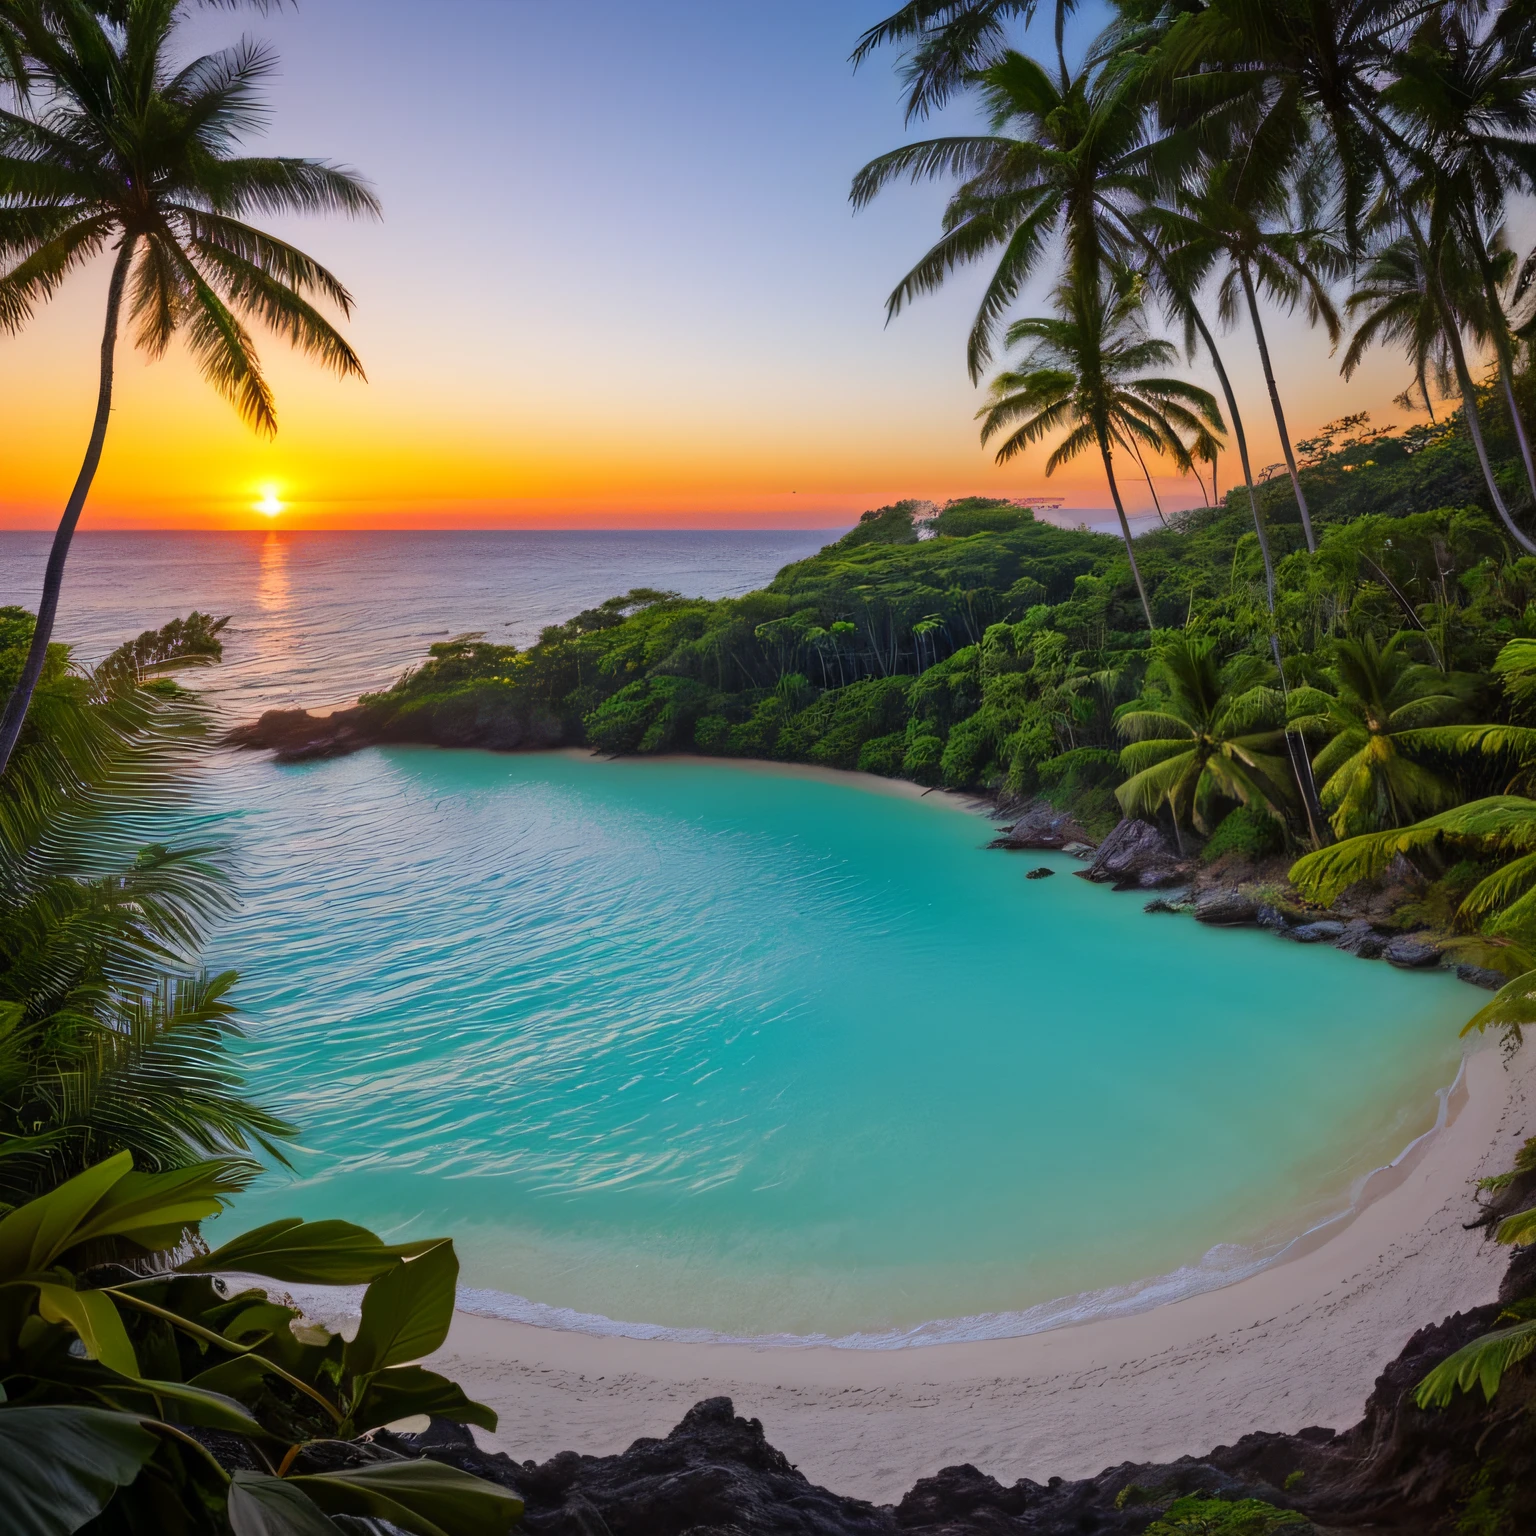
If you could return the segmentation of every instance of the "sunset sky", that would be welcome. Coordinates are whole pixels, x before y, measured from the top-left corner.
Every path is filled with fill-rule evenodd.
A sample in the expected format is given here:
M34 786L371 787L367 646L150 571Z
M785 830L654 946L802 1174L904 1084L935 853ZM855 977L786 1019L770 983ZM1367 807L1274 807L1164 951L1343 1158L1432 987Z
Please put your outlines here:
M729 0L590 0L579 8L508 0L304 0L276 15L211 10L186 37L189 50L254 32L280 48L269 149L334 158L366 173L385 203L382 225L315 220L280 227L350 284L358 302L350 330L370 380L344 383L265 344L282 420L275 442L255 437L177 354L150 366L124 349L111 436L83 527L265 526L264 500L285 527L660 526L831 526L900 496L1060 494L1074 508L1108 506L1101 469L1087 459L1046 482L1038 458L999 470L978 443L963 348L981 272L884 325L885 294L937 234L942 188L895 189L857 217L846 202L850 177L870 156L934 129L905 130L890 58L852 74L846 58L862 27L891 10L895 0L784 0L770 8ZM0 527L47 527L58 517L89 427L106 271L80 272L21 337L0 337ZM1296 437L1348 410L1370 409L1378 423L1413 420L1389 402L1408 380L1400 357L1378 352L1347 386L1322 334L1275 315L1271 342ZM1259 466L1280 456L1250 339L1240 332L1226 348ZM1162 483L1174 506L1199 499L1194 484ZM1130 486L1134 509L1150 505L1145 487ZM1041 307L1043 280L1019 313Z

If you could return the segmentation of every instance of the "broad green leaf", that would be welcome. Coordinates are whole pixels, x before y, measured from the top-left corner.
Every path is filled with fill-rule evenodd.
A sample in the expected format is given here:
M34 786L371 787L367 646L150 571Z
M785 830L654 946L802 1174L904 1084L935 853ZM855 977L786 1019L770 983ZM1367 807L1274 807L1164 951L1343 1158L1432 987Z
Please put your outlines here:
M1490 1402L1499 1389L1504 1372L1530 1355L1536 1348L1536 1321L1529 1321L1490 1333L1455 1352L1425 1376L1414 1394L1419 1408L1448 1406L1457 1391L1469 1392L1474 1385L1481 1387L1485 1400Z
M101 1511L120 1487L131 1484L157 1447L157 1441L134 1417L97 1408L66 1406L11 1406L0 1406L0 1529L8 1536L69 1536Z
M113 1401L121 1400L127 1406L136 1406L136 1399L143 1399L143 1410L153 1416L170 1418L179 1423L222 1430L241 1435L268 1438L267 1433L245 1407L230 1395L198 1384L149 1379L114 1386L111 1390ZM166 1413L164 1404L174 1405L174 1412Z
M1524 1246L1536 1241L1536 1209L1530 1209L1511 1216L1501 1222L1495 1233L1497 1241L1504 1244Z
M423 1255L393 1269L371 1284L364 1295L358 1332L346 1348L344 1361L347 1372L359 1376L415 1361L441 1347L452 1321L459 1265L451 1241L442 1241Z
M354 1434L421 1414L426 1414L495 1431L498 1422L495 1410L468 1398L458 1384L420 1366L411 1365L384 1370L366 1379L352 1413L351 1422Z
M398 1266L402 1260L429 1250L443 1240L437 1239L405 1245L387 1245L367 1229L338 1219L310 1223L292 1217L259 1227L180 1267L190 1273L234 1272L255 1274L290 1283L350 1285L370 1283Z
M289 1478L328 1514L353 1514L387 1519L418 1536L504 1536L523 1513L522 1500L495 1484L427 1459L373 1464L341 1472Z
M111 1236L123 1237L152 1252L178 1243L186 1228L219 1213L225 1206L227 1197L236 1191L228 1160L207 1160L187 1168L158 1173L128 1172L101 1198L73 1237L76 1244Z
M45 1271L75 1242L78 1228L105 1193L133 1169L131 1154L123 1152L73 1177L45 1195L24 1204L0 1220L0 1281Z
M1502 1028L1518 1040L1523 1027L1536 1024L1536 971L1524 973L1508 983L1481 1009L1471 1017L1461 1031L1463 1036L1475 1031L1482 1032L1491 1026Z
M269 1363L257 1354L243 1354L225 1357L212 1367L193 1376L187 1385L242 1400L258 1388L264 1379L275 1374Z
M336 1536L337 1528L321 1510L291 1481L237 1470L229 1488L227 1514L235 1536Z
M39 1313L46 1322L65 1324L74 1329L90 1357L123 1376L136 1377L139 1370L138 1361L117 1308L105 1294L95 1291L79 1291L64 1285L39 1283Z

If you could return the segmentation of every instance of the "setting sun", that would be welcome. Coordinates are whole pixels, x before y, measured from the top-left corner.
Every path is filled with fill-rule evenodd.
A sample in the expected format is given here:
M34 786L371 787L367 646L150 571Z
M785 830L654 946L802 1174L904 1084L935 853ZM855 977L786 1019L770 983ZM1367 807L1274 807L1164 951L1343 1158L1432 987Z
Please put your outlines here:
M283 511L285 504L279 499L275 487L264 487L260 498L255 505L255 510L268 517L275 517Z

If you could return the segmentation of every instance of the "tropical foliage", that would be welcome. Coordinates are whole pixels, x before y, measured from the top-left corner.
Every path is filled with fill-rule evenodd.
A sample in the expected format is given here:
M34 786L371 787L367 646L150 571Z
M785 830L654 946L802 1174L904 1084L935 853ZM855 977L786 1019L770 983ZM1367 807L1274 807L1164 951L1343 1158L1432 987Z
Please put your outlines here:
M128 1149L141 1170L170 1170L219 1156L233 1180L255 1173L252 1152L273 1155L292 1128L245 1097L225 1049L233 1033L232 974L206 975L197 955L206 924L229 907L229 887L220 848L177 839L172 815L189 806L197 760L209 745L209 713L197 696L178 685L175 674L219 658L222 623L196 613L121 647L89 672L73 668L64 647L52 647L18 750L0 784L0 1207L26 1199L112 1153ZM0 609L0 676L19 669L33 635L28 615Z
M1290 770L1284 755L1284 700L1269 662L1251 655L1239 655L1221 667L1212 640L1174 634L1161 641L1148 674L1149 696L1117 712L1116 728L1130 743L1121 752L1121 766L1129 776L1116 795L1126 814L1150 820L1166 805L1176 827L1187 823L1206 835L1214 829L1213 805L1235 803L1282 818L1292 797L1287 781Z
M416 1360L441 1346L451 1322L458 1263L446 1240L393 1246L344 1221L281 1221L242 1235L212 1251L188 1252L185 1233L224 1208L237 1183L217 1160L164 1173L137 1172L123 1151L0 1218L0 1446L8 1452L0 1490L0 1524L31 1536L67 1536L87 1522L100 1534L152 1531L170 1536L230 1528L239 1536L304 1536L333 1529L329 1514L381 1520L419 1536L498 1536L522 1514L518 1498L496 1485L431 1461L379 1459L331 1470L309 1466L305 1448L423 1413L494 1429L496 1415ZM256 1289L234 1291L215 1276L232 1271L301 1285L365 1285L357 1334L347 1341Z

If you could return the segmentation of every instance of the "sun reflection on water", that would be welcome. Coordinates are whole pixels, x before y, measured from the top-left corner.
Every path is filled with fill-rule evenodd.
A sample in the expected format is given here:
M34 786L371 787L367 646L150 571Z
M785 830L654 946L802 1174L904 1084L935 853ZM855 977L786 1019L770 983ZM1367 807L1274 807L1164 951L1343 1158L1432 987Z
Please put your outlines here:
M287 539L274 530L268 533L261 547L259 584L257 590L257 601L264 612L281 613L287 610L290 599L289 552Z

